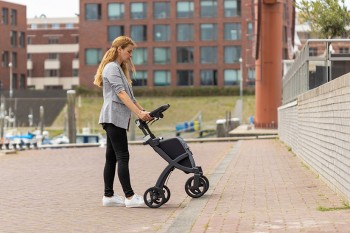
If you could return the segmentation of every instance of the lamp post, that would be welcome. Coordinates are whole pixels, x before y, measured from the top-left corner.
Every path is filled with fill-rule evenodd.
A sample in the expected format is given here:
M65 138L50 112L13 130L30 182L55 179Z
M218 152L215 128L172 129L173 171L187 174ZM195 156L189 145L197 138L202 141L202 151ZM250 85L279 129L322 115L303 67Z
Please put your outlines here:
M10 69L10 80L9 93L9 97L12 98L13 94L13 90L12 85L13 87L12 82L12 63L11 61L8 65Z
M241 123L243 123L243 64L242 66L243 62L242 58L239 58L240 66L240 92L241 108Z

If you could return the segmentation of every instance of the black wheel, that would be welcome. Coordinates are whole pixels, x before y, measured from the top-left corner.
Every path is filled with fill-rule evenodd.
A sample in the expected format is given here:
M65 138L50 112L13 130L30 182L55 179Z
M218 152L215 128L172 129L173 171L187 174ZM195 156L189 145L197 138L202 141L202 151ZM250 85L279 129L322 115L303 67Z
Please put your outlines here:
M145 191L144 196L144 201L147 206L151 208L157 208L161 206L161 205L165 203L165 199L164 192L162 189L156 187L152 187Z
M208 191L209 187L209 181L207 177L203 175L203 176L200 177L203 178L206 183L207 184L206 189L204 193Z
M164 184L163 188L165 199L163 204L165 204L170 199L171 193L169 188L165 185Z
M205 179L201 177L199 177L199 182L198 187L195 187L194 184L194 176L188 179L185 185L185 190L186 192L190 197L197 198L201 197L208 189L208 187Z

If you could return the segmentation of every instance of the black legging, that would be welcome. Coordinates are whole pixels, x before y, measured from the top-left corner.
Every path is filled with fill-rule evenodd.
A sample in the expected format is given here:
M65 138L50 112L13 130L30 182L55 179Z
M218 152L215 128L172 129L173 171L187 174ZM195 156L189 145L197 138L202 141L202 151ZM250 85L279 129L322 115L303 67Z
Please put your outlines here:
M125 197L130 197L134 195L133 189L132 189L130 181L129 166L129 155L127 137L126 129L121 128L109 123L103 123L103 128L106 132L107 137L106 154L106 160L104 170L104 181L105 187L104 194L106 197L110 197L114 195L114 191L113 186L115 174L116 167L116 163L118 163L118 177L125 195Z

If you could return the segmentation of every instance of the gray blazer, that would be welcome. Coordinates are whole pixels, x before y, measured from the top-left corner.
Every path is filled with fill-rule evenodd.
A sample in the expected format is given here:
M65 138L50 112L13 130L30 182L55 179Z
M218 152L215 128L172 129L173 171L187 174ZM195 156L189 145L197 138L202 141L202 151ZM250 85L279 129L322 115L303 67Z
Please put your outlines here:
M130 119L131 115L131 110L118 98L117 94L122 91L125 91L129 96L133 102L136 102L131 86L128 83L124 73L120 65L116 62L109 62L104 68L102 73L103 83L103 97L104 101L101 110L99 120L99 124L106 123L111 123L120 128L128 129Z

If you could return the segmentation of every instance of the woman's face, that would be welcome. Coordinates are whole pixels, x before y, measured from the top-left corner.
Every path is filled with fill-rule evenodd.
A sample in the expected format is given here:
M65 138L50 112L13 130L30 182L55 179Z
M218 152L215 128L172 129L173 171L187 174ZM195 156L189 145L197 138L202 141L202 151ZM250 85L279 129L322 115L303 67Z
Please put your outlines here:
M118 51L119 53L118 60L121 62L127 62L131 60L132 56L132 54L134 46L130 44L128 46L123 49L124 48L119 47Z

